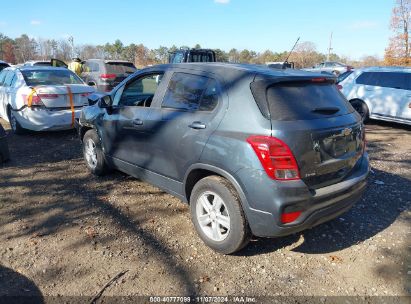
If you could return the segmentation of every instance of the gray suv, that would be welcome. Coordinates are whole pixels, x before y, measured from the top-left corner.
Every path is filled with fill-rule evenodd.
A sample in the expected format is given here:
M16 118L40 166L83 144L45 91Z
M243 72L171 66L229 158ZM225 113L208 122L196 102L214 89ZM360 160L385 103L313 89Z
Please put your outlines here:
M335 77L293 70L275 70L259 66L215 63L199 64L158 65L139 71L123 81L108 95L92 95L89 99L90 106L84 108L77 128L83 144L84 157L89 170L96 175L102 175L110 168L115 168L154 185L190 204L192 220L201 239L214 250L226 254L234 253L244 247L253 235L261 237L279 237L307 229L336 217L349 209L361 196L365 188L369 169L368 155L365 151L364 129L361 118L334 85Z
M95 87L97 91L102 92L109 92L122 81L137 70L133 63L127 61L117 60L89 59L82 63L82 69L81 78L89 85Z

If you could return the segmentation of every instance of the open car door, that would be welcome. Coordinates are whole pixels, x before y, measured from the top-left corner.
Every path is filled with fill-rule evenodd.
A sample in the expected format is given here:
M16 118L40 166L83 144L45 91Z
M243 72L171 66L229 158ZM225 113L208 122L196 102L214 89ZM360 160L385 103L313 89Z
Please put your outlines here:
M60 60L56 59L51 59L51 66L55 67L59 67L68 68L68 65L64 62Z

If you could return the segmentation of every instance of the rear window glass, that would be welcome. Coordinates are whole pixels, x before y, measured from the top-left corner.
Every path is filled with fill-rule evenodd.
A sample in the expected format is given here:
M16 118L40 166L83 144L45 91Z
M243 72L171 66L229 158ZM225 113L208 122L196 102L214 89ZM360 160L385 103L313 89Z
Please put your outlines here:
M111 63L106 63L106 69L108 74L131 74L135 72L136 70L135 66L131 63L115 62L109 62Z
M191 52L190 54L190 58L189 62L213 62L213 54L210 52Z
M333 116L338 116L350 113L354 111L350 104L342 94L338 90L334 84L314 84L310 82L290 82L277 84L268 88L267 93L267 97L269 105L269 109L272 119L285 121L296 120L308 120L328 117ZM338 108L337 112L325 115L319 112L320 109Z
M32 65L37 66L51 66L51 62L36 62Z
M338 83L344 80L350 75L354 72L352 71L348 71L346 72L345 72L341 74L337 77L337 81L336 82Z
M59 70L53 70L44 69L40 70L22 70L21 72L23 75L25 81L28 86L47 85L56 85L77 84L84 84L84 82L75 74L69 70L65 69Z

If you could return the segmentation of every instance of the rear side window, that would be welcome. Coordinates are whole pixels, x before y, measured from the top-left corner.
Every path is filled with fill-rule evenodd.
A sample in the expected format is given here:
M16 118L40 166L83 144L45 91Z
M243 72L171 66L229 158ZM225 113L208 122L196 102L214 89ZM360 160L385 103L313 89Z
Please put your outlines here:
M108 74L131 74L135 72L136 70L135 66L131 63L125 62L108 62L110 63L106 63L106 70Z
M345 115L354 111L347 100L338 90L334 84L324 83L326 84L314 84L310 82L289 82L276 84L268 88L267 93L267 97L270 113L273 120L289 121L298 120L307 120L316 119L333 116ZM327 109L337 109L328 114Z
M365 72L356 79L356 83L359 84L384 87L400 89L404 89L406 90L410 88L409 81L410 77L407 73L393 72Z
M163 101L162 107L167 108L190 111L212 111L217 106L220 93L219 86L216 80L207 77L183 73L175 73L171 78L168 89Z

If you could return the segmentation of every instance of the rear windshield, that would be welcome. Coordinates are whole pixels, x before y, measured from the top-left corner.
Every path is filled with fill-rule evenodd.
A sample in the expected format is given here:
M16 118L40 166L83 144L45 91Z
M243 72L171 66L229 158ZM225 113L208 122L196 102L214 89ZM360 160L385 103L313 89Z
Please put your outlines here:
M36 62L32 65L37 66L51 66L51 62Z
M111 63L106 63L106 67L107 73L118 74L131 74L135 72L136 70L135 66L131 63L117 62L109 62Z
M82 80L75 74L69 70L64 69L60 70L53 70L43 69L41 70L25 70L21 71L25 81L28 86L49 85L56 85L77 84L84 84Z
M314 84L310 82L291 82L287 83L282 83L274 85L268 88L267 94L267 98L272 119L285 121L296 120L307 120L344 115L353 112L354 110L346 99L339 91L334 84L324 83L326 84ZM326 111L330 109L336 109L336 111Z
M189 62L212 62L214 61L213 54L210 52L190 52L190 57Z

